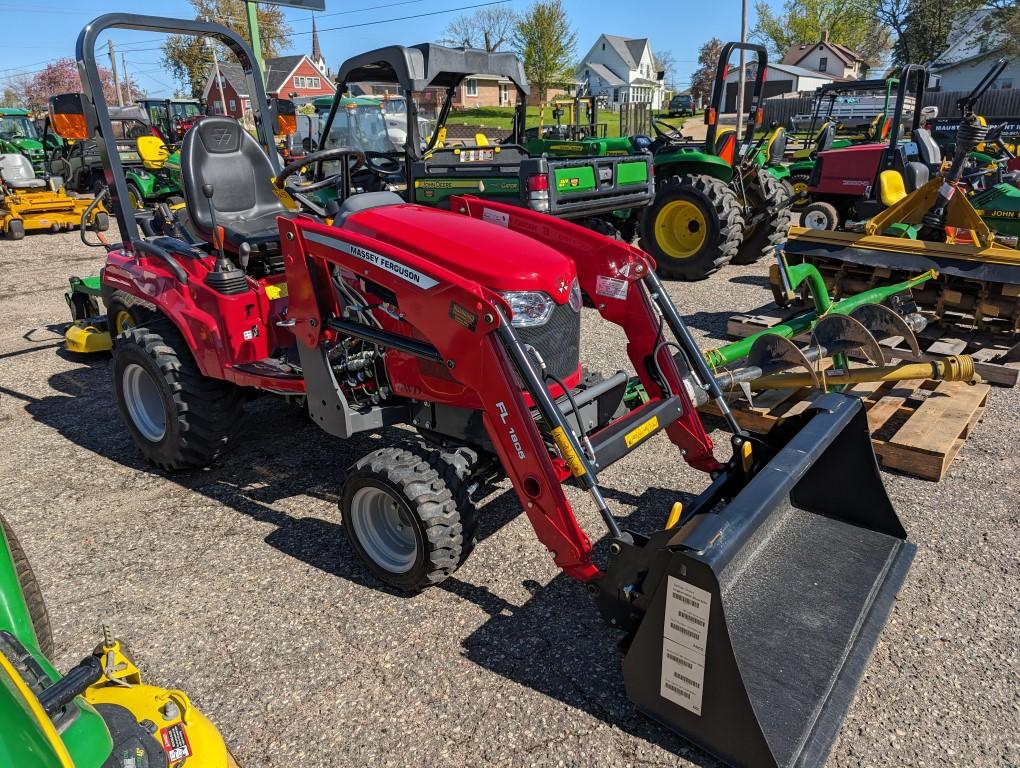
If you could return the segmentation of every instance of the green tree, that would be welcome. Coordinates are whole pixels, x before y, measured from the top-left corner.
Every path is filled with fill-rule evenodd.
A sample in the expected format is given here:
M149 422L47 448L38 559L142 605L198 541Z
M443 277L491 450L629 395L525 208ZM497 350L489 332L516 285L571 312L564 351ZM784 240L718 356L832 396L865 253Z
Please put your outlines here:
M0 97L0 107L11 108L18 107L21 103L21 99L13 87L6 87Z
M693 99L705 102L710 98L718 64L722 52L723 42L714 36L700 48L698 58L699 68L692 74L690 91Z
M184 84L192 97L200 97L212 63L212 52L206 40L188 35L173 35L168 37L162 48L164 63L178 81ZM276 57L289 46L291 31L279 6L261 4L256 6L261 38L261 53L266 58ZM196 19L209 19L228 27L244 38L248 39L245 5L243 0L189 0L194 8ZM225 47L217 46L220 61L233 61L233 56Z
M991 9L997 11L989 19L989 36L1006 41L1007 51L1014 55L1020 50L1017 35L1020 30L1020 11L1015 0L880 0L877 11L878 17L897 36L893 51L893 61L897 64L930 62L945 50L954 31L954 23L968 14L983 9Z
M891 47L891 34L877 17L877 8L881 0L786 0L780 13L774 12L767 2L760 0L755 5L757 19L750 36L762 42L775 54L781 57L795 44L818 42L826 32L830 41L847 47L861 55L868 64L877 64Z
M517 21L516 13L506 4L477 9L471 14L461 14L448 25L441 42L447 45L477 48L490 52L506 50Z
M549 88L574 80L573 59L576 46L576 34L570 27L566 11L560 0L538 0L523 14L519 16L514 28L512 39L512 48L523 60L525 72L540 101L545 102Z

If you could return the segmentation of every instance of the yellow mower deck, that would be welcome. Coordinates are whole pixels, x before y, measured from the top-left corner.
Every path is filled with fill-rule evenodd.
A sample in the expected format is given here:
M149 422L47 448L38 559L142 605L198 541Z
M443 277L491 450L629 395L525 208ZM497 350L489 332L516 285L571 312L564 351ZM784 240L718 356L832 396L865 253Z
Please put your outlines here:
M92 200L70 197L61 187L57 192L46 189L26 189L14 190L0 200L0 231L6 233L12 220L21 220L25 231L72 229L78 227L83 213ZM104 210L101 206L96 209L93 217Z

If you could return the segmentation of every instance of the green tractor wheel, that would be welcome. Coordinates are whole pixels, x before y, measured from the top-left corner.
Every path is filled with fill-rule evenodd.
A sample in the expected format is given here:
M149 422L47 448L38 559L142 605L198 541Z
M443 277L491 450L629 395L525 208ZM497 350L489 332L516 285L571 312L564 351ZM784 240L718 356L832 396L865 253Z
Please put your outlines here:
M733 264L750 264L758 261L764 257L773 255L776 245L785 242L789 229L793 222L793 214L788 204L789 194L786 188L772 174L759 171L753 179L749 179L745 185L753 217L761 213L765 214L764 218L751 225L750 229L744 233L744 239L732 260Z
M727 263L735 255L741 239L743 220L736 197L728 186L712 176L673 176L659 185L654 203L644 213L640 229L642 247L656 258L658 270L664 277L693 281L704 279Z
M51 626L43 595L29 560L8 522L0 514L0 527L7 542L16 575L40 649L44 655L51 658L54 654L54 644Z
M136 210L140 210L144 208L145 204L145 198L138 185L133 182L127 182L128 194L129 205Z
M795 194L807 193L809 188L809 182L810 178L809 174L803 173L795 173L790 175L788 180L792 186L793 192ZM811 202L809 197L805 197L793 203L792 208L796 210L802 209Z

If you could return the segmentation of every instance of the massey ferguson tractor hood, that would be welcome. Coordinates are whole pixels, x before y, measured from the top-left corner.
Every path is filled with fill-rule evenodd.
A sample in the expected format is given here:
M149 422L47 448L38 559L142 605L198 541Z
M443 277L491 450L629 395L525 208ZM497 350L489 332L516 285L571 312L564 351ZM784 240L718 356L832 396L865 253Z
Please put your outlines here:
M440 264L446 268L496 291L543 291L561 305L567 302L576 273L575 263L560 252L534 239L503 228L492 227L488 223L452 213L441 212L412 205L394 205L364 210L351 215L345 223L345 228L407 250ZM500 213L492 209L490 222L499 224Z

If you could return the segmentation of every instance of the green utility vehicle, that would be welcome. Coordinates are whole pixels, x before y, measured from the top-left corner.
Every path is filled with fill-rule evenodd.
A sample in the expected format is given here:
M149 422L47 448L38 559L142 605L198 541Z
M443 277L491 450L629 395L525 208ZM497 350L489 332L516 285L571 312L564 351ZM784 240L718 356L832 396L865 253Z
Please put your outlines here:
M49 134L45 139L40 135L30 112L24 109L10 108L0 108L0 154L21 154L29 160L37 174L43 174L45 170L47 150L58 148L62 143L58 137Z
M181 195L181 190L171 167L167 166L167 157L157 159L142 156L138 150L137 139L149 137L161 142L154 134L147 114L139 106L123 107L110 107L110 117L121 162L124 168L131 205L136 209ZM53 152L50 161L50 173L63 176L68 187L82 193L101 191L105 186L103 167L96 141L92 139L65 146L62 150Z
M705 110L706 136L702 142L689 139L669 123L653 120L654 140L642 136L631 139L639 146L647 146L653 154L657 189L654 204L644 212L639 229L643 248L656 258L660 274L687 280L703 279L729 262L747 265L773 253L774 246L782 242L791 222L789 192L775 176L755 163L754 133L761 121L760 105L768 57L762 45L726 43L721 53L709 107ZM720 129L719 120L727 93L728 62L734 50L751 50L757 58L745 134L740 140L733 129Z
M342 63L337 74L337 94L321 128L319 150L351 146L364 149L365 166L353 170L353 188L357 191L395 190L403 193L407 201L447 208L452 195L467 193L518 205L607 231L614 211L640 209L650 204L655 194L651 154L633 149L624 154L612 154L594 147L567 157L540 150L547 143L539 138L529 142L525 133L526 106L529 87L520 62L513 54L448 48L428 43L409 47L391 46L355 56ZM446 124L456 95L463 81L477 73L507 78L517 95L511 133L500 145L490 145L484 138L473 146L448 146ZM352 84L368 82L397 86L407 102L407 135L403 148L382 148L387 142L384 120L364 116L364 110L354 109L346 98ZM445 92L434 129L429 137L422 137L415 98L437 93ZM337 172L326 163L316 169L316 179Z

